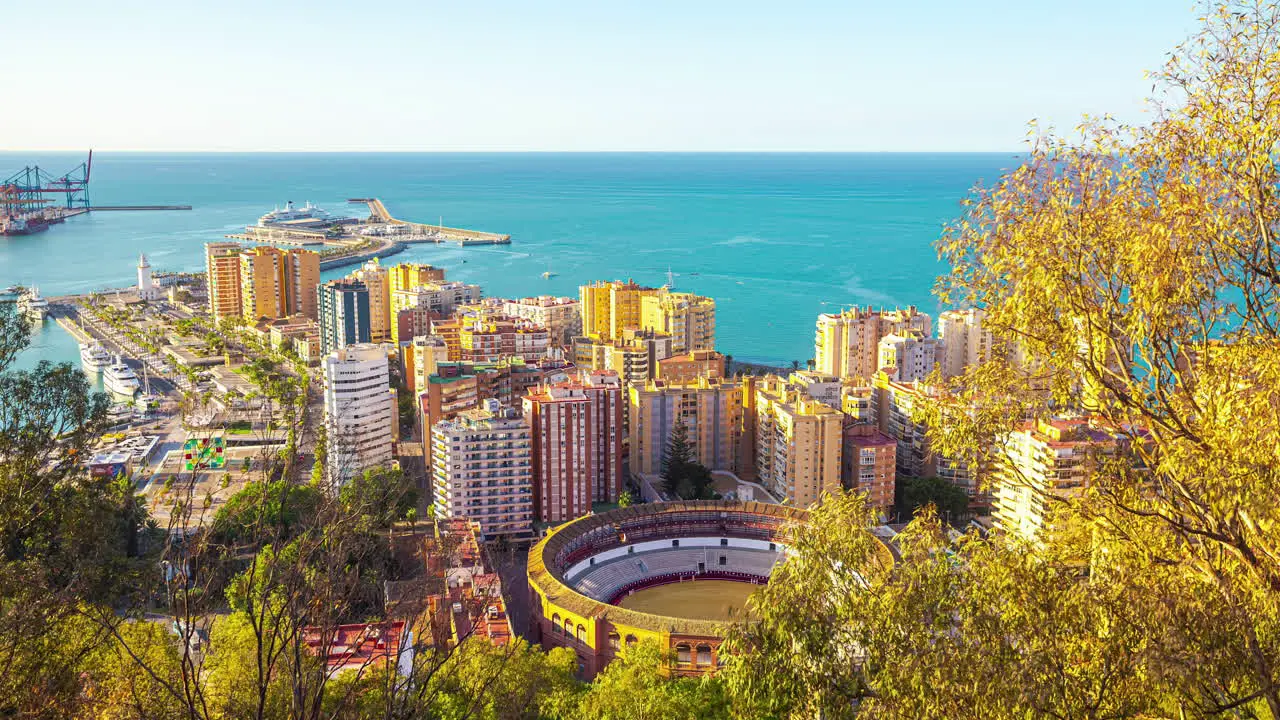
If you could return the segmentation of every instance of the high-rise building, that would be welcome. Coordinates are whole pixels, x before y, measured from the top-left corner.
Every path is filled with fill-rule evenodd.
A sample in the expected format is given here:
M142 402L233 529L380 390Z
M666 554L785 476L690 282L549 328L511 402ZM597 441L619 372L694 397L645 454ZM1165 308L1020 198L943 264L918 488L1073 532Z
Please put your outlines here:
M370 317L370 332L371 342L378 343L391 342L393 335L392 325L394 317L391 312L391 284L388 268L381 266L377 258L373 258L351 274L352 277L364 283L369 293Z
M350 345L369 343L371 339L368 289L362 282L349 279L341 279L328 282L318 288L318 299L321 351L325 354Z
M454 419L438 421L431 429L432 447L432 493L437 517L465 518L479 523L486 539L501 537L518 540L532 537L533 504L531 436L528 424L514 409L505 407L491 399L484 408L461 412Z
M656 294L641 297L641 327L672 336L672 352L678 354L699 351L714 350L716 325L715 320L715 303L713 299L689 293L674 292L662 287Z
M631 328L624 331L619 339L607 341L580 336L573 340L573 358L578 367L600 370L613 370L627 385L640 384L655 378L659 362L672 355L672 338L668 335L651 331Z
M667 357L657 361L656 378L675 383L687 382L700 377L724 378L727 374L726 365L727 360L724 355L713 350L699 350L689 353Z
M744 405L742 384L715 378L700 378L694 382L675 384L652 380L629 387L629 426L630 470L633 475L655 475L659 473L670 436L676 422L686 424L698 462L712 470L727 470L737 473L750 465L750 457L744 446Z
M824 495L838 491L841 485L844 415L838 410L814 399L796 384L784 381L774 375L759 380L755 385L756 480L779 499L799 507L807 507L820 501Z
M231 317L240 317L242 313L240 268L241 268L240 255L244 248L240 244L231 242L214 242L206 244L206 276L210 313L216 321Z
M252 325L261 319L274 319L287 316L286 303L286 267L284 251L276 247L263 245L245 249L240 255L241 309L242 316Z
M934 452L927 437L928 426L913 417L913 412L936 392L932 387L918 381L902 383L891 380L882 372L873 377L872 412L877 420L880 431L897 441L896 460L898 474L908 477L939 477L965 490L973 503L982 504L987 500L980 491L973 473L965 463Z
M403 289L391 289L391 317L398 317L401 312L407 310L429 311L438 317L448 317L460 306L479 301L483 292L479 285L450 282L421 285ZM398 344L402 340L410 340L400 336L398 323L392 325L392 342Z
M972 308L965 310L957 310L945 311L939 315L939 337L943 346L942 372L945 379L962 375L967 367L975 366L987 359L992 348L992 336L990 331L983 328L984 311L980 309Z
M470 362L486 362L508 357L519 357L531 362L546 356L551 345L549 331L527 320L511 318L500 313L484 311L475 314L469 313L450 319L432 323L431 334L442 338L448 348L449 359Z
M339 348L327 354L322 363L329 481L339 486L363 470L390 465L393 459L393 445L396 439L397 401L395 390L390 388L387 353L383 346L364 344Z
M445 282L445 270L428 264L414 263L401 263L388 268L389 290L392 291L412 289L416 287L437 284Z
M1044 542L1046 532L1052 530L1051 506L1055 501L1084 492L1099 457L1114 451L1118 443L1115 434L1106 431L1086 418L1059 418L1047 421L1028 422L1005 438L997 454L996 475L992 513L997 526L1006 532L1035 543Z
M406 378L411 390L418 391L426 387L429 378L436 373L437 369L440 364L448 361L448 348L442 339L436 336L422 335L413 338L412 343L408 344L403 353L406 360Z
M285 259L286 283L286 313L289 315L298 314L313 320L318 319L318 296L317 291L320 281L320 256L316 252L299 248L291 248L286 252Z
M896 457L896 441L878 430L876 425L857 421L846 416L843 433L841 480L844 489L860 492L866 495L868 504L883 511L888 511L895 503Z
M892 380L900 382L908 382L926 379L936 369L943 358L943 348L940 340L923 336L917 331L908 331L903 334L892 334L884 336L878 344L878 369L883 372Z
M529 320L549 332L552 344L561 347L567 347L573 338L581 333L582 321L578 300L566 297L540 296L502 302L501 311L507 316Z
M674 292L667 287L657 288L643 287L629 280L625 282L599 282L579 288L583 335L593 340L607 342L620 340L626 330L644 330L667 335L672 338L672 354L715 349L715 301L710 298L682 292Z
M593 503L617 501L622 481L622 386L616 374L607 370L583 374L578 380L547 385L532 391L523 399L524 415L531 428L533 443L533 466L536 512L540 521L560 523L590 512Z
M931 321L929 316L918 311L914 305L907 308L890 311L854 307L838 314L820 314L817 320L815 340L815 369L823 374L869 380L878 370L878 348L880 340L887 335L917 331L924 337L931 336Z

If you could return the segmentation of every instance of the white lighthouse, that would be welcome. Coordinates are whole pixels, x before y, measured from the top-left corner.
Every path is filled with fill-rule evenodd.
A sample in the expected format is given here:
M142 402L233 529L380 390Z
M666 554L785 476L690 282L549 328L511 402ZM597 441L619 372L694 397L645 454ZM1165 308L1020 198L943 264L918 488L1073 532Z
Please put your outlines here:
M141 254L137 268L138 286L138 293L139 299L150 301L159 299L160 295L160 289L154 286L151 274L151 267L144 253Z

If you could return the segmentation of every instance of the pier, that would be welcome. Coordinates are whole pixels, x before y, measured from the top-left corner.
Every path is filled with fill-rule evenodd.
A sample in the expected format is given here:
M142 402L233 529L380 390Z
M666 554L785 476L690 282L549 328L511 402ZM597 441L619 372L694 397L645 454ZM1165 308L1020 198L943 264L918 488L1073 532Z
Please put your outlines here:
M352 198L347 201L354 204L364 203L368 207L371 221L408 229L410 237L400 239L405 242L452 242L463 246L476 245L510 244L510 235L463 229L414 222L398 219L391 215L383 202L377 198Z
M131 205L109 206L94 205L84 210L87 211L165 211L172 210L187 211L192 210L192 205Z

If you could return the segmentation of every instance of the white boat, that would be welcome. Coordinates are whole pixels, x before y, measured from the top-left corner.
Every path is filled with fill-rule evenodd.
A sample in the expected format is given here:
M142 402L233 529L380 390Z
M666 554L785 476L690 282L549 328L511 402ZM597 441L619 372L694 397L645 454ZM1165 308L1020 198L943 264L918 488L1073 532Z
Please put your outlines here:
M105 348L100 344L96 343L80 343L80 352L83 365L88 370L95 372L101 372L111 364L112 358Z
M134 371L117 355L114 362L107 367L103 374L104 387L110 392L117 395L128 397L133 397L140 387L140 383Z
M336 217L324 210L307 202L300 208L296 208L292 201L288 201L283 209L278 207L260 217L257 225L263 227L268 227L287 223L296 226L326 226L336 224L340 222L353 222L355 218L345 217Z
M39 295L38 288L33 286L24 293L17 301L18 310L31 321L37 323L42 322L47 315L49 305L48 301Z
M22 287L17 285L13 285L0 290L0 295L16 295L20 293L23 289Z

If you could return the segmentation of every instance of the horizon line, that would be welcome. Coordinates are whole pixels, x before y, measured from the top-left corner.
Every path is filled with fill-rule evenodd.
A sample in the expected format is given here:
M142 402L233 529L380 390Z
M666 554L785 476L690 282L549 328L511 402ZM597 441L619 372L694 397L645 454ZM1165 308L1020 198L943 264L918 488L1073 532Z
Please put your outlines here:
M449 150L411 149L147 149L125 148L0 148L0 153L82 153L90 151L112 153L161 154L408 154L626 154L638 155L651 154L720 155L741 154L810 155L898 154L1024 154L1026 150L898 150L894 149L878 150L749 149L734 150L630 149L599 149L583 150L527 149L488 150L476 149Z

